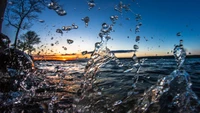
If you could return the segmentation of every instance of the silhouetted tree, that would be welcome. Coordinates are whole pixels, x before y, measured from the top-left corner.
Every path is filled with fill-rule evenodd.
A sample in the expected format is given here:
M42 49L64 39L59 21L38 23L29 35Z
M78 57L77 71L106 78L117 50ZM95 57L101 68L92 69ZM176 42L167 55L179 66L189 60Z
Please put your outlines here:
M2 25L4 17L4 13L6 8L7 2L7 0L0 0L0 32L1 34Z
M28 51L26 52L30 55L32 51L35 51L35 48L33 47L35 44L39 44L41 42L40 39L39 35L38 35L33 31L28 31L27 33L20 36L20 40L18 40L18 44L17 45L18 49L21 49L23 51Z
M5 18L7 21L8 22L7 25L9 25L15 28L16 28L16 32L14 45L15 49L17 45L18 36L21 29L25 30L29 29L32 25L30 20L37 19L38 15L36 14L41 13L41 12L44 8L44 1L42 0L10 0L9 2L9 6L8 6L5 14Z

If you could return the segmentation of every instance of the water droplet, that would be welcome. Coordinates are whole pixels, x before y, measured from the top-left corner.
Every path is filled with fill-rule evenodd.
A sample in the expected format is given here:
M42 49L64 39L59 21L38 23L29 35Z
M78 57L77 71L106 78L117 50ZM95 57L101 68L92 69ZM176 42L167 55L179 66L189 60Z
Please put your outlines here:
M106 35L111 32L109 31L112 31L112 26L110 26L106 23L103 23L102 26L101 32L99 34L100 37L104 36L102 35Z
M87 16L83 18L82 17L82 21L86 22L85 23L86 28L87 27L90 20L88 16Z
M112 15L111 17L110 15L110 19L115 25L115 21L118 20L118 16L116 15Z
M60 34L63 35L63 33L61 29L56 29L57 34L58 33L62 33Z
M135 42L136 40L136 42L140 41L140 36L136 36Z
M50 9L57 10L59 7L57 3L53 2L52 2L48 4L48 8Z
M87 53L87 51L83 51L82 54L82 55L86 55Z
M179 32L175 35L180 36L181 36L181 32Z
M141 26L142 26L142 22L139 22L138 25Z
M72 44L74 41L70 39L67 39L67 43L70 44Z
M136 25L135 32L135 33L140 32L139 28L141 27L138 25Z
M78 29L78 26L74 24L72 24L72 28L74 29Z
M142 19L142 18L140 14L136 14L135 16L137 17L135 17L136 21L138 21Z
M46 21L42 20L39 20L40 23L44 23Z
M63 26L62 29L64 31L69 31L73 28L70 26Z
M134 45L133 47L135 50L139 49L139 46L138 45Z
M114 106L121 104L123 102L120 100L116 101L115 102L113 105Z
M13 2L9 1L8 3L9 5L13 5Z
M63 47L65 46L61 47L65 50L67 50L67 47Z
M56 45L59 44L59 41L56 41L55 43Z
M89 9L92 9L95 5L94 0L90 0L88 3Z
M54 9L52 10L56 11L57 14L61 16L63 16L67 14L65 10L60 7L58 3L54 2L52 2L47 5L49 9Z
M65 10L61 9L57 9L56 11L58 15L63 16L67 14Z
M137 57L135 53L134 53L132 57L132 58L134 61L137 60Z

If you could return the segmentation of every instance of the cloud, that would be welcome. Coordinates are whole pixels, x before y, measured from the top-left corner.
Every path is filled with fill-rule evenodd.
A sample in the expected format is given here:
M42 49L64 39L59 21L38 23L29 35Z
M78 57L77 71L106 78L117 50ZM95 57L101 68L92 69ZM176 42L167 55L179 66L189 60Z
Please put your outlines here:
M134 50L113 50L110 52L115 53L130 53L136 51Z
M64 56L67 55L76 55L76 53L70 53L72 54L65 53L67 54L60 54Z
M134 50L113 50L110 52L115 53L130 53L136 51ZM88 54L92 54L93 52L94 51L89 51Z

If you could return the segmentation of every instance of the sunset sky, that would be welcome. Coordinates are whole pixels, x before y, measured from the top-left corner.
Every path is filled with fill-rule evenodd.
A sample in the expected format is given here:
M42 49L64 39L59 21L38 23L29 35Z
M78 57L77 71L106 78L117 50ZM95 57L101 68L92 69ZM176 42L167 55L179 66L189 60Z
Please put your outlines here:
M113 28L114 32L111 32L110 35L112 39L108 41L108 48L111 50L132 50L134 44L137 44L139 47L137 54L139 56L144 56L167 55L167 51L172 56L171 50L173 50L175 44L179 44L179 40L183 38L183 42L188 54L190 51L193 55L196 54L200 54L199 43L200 45L200 6L199 8L200 1L198 0L94 0L95 4L93 8L89 10L88 1L90 0L60 0L59 3L68 14L64 16L59 16L56 12L47 8L40 14L38 20L33 21L33 26L29 29L36 32L41 38L41 43L34 47L41 47L35 53L43 49L49 54L66 54L77 53L79 54L83 51L93 51L95 43L101 41L98 35L100 31L102 23L113 24L109 17L112 15L117 15L119 18ZM12 42L14 42L15 29L4 25L8 22L4 21L3 32L10 37ZM121 13L113 9L116 7L114 6L119 4L120 1L122 1L124 5L130 4L131 11L127 11L123 10ZM73 24L78 25L78 29L73 29L67 32L63 30L63 35L56 33L56 29L60 28L60 29L64 26L70 26ZM90 20L87 28L84 23L81 19L87 16L91 19ZM132 52L128 53L121 53L116 55L122 57L128 57L132 56ZM136 25L140 22L142 22L142 26L140 28L140 32L135 33ZM142 20L137 21L135 20L136 14L141 14ZM135 40L136 35L142 37L138 44ZM67 43L66 39L70 39L74 41L71 45ZM175 35L180 31L181 36ZM27 32L28 31L21 31L20 34ZM39 22L39 20L44 20L44 23ZM68 49L64 51L63 46ZM54 46L50 45L54 42ZM44 45L43 47L39 46ZM46 49L43 48L46 46Z

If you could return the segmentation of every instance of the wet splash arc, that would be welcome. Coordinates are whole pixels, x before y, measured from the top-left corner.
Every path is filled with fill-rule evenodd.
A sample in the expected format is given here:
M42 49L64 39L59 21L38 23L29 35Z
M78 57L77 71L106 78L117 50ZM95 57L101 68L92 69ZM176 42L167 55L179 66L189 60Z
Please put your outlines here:
M151 87L145 92L144 93L143 97L139 100L137 105L135 105L135 111L133 112L140 113L154 112L161 113L196 113L199 111L200 107L200 102L198 98L194 92L192 91L191 86L192 85L189 74L184 70L183 66L184 60L185 62L186 53L182 43L183 41L184 40L180 40L180 44L175 46L174 51L174 56L177 63L177 68L169 75L158 80L156 84Z

